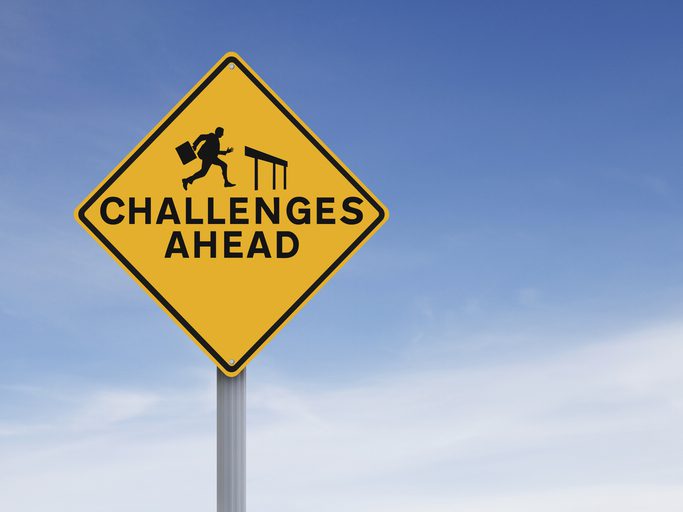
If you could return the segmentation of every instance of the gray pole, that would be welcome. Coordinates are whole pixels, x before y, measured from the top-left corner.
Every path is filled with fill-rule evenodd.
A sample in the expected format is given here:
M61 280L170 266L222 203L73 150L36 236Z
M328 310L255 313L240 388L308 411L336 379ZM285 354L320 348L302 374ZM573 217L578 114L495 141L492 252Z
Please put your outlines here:
M246 370L242 371L237 377L228 377L218 368L217 373L217 470L218 512L246 512Z

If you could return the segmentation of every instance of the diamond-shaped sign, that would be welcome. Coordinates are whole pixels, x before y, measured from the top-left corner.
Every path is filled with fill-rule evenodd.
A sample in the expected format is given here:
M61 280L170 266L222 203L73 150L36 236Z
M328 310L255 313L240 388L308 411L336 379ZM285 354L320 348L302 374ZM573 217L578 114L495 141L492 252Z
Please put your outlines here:
M230 52L188 93L76 210L76 218L228 376L236 376L271 338L387 219L386 208L238 56Z

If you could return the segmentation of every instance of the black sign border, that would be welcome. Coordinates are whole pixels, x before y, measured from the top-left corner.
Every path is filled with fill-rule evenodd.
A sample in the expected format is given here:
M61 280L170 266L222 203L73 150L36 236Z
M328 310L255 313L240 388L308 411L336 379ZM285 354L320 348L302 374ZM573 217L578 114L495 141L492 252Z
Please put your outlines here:
M82 206L78 211L78 218L97 238L135 277L156 299L214 359L226 371L232 373L239 372L248 359L268 340L344 261L384 220L386 213L384 209L302 124L235 55L228 55L191 93L141 145L100 187ZM378 212L378 216L361 234L304 293L285 312L234 365L230 365L199 333L154 287L86 217L86 212L127 169L203 90L230 64L237 66L265 96L269 99L358 191Z

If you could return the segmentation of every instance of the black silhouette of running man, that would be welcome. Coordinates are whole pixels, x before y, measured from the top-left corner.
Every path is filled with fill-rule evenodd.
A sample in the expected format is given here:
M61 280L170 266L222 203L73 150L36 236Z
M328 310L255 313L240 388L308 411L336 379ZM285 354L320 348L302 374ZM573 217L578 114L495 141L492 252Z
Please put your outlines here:
M211 165L218 165L221 169L225 187L231 187L236 186L228 180L227 173L228 167L226 163L218 158L218 155L225 155L233 151L232 146L224 151L220 150L220 139L223 135L224 131L222 127L217 127L214 133L204 134L200 135L195 141L192 146L195 151L200 142L204 141L196 155L201 159L202 163L201 169L194 174L181 180L184 190L197 179L206 175Z

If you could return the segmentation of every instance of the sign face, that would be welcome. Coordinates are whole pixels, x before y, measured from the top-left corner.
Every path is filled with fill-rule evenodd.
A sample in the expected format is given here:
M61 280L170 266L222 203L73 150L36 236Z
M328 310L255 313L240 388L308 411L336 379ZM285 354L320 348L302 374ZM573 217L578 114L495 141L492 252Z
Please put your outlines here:
M235 53L229 53L201 80L76 209L76 218L228 376L235 376L273 336L387 219L387 209Z

